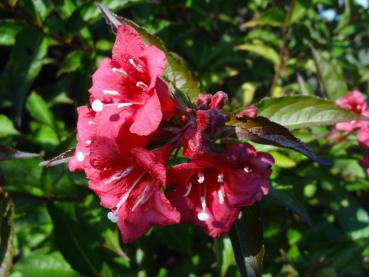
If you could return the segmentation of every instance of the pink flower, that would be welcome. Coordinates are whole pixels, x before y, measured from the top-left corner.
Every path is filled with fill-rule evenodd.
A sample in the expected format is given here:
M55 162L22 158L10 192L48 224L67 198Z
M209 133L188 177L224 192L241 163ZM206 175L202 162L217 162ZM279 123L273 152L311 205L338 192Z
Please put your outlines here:
M344 97L336 100L336 104L346 109L356 113L359 114L364 114L364 113L367 109L367 103L366 103L363 95L358 91L353 91L349 93ZM345 131L350 133L352 132L361 125L362 121L360 120L353 120L355 121L337 123L335 126L336 129L340 131Z
M255 106L249 106L247 107L236 116L239 117L246 117L253 118L257 116L257 107Z
M163 113L172 113L175 109L175 102L170 98L166 84L159 78L163 73L166 62L165 54L161 50L151 45L146 48L138 33L131 27L126 25L118 27L116 40L113 49L112 59L106 58L101 61L98 69L94 74L92 78L93 84L90 90L91 95L90 99L92 108L95 112L100 112L110 106L116 107L118 115L121 110L130 110L134 113L129 131L138 135L148 135L157 129L163 117ZM119 129L119 125L112 126Z
M151 226L155 225L160 226L179 223L180 219L180 214L170 203L161 190L166 183L166 170L165 163L172 149L164 148L155 152L149 151L141 147L134 147L130 149L123 154L113 139L105 137L95 137L91 145L91 150L90 157L91 167L86 172L89 179L89 187L100 197L101 205L111 210L108 214L108 218L113 222L118 224L123 240L126 243L132 242L144 234Z
M364 121L361 123L361 127L359 130L357 134L357 137L359 144L363 147L369 148L369 122Z
M270 167L273 163L273 159L270 155L263 153L257 153L255 149L250 145L246 144L240 145L225 145L225 151L224 155L216 154L204 156L201 158L193 160L187 163L176 165L168 171L169 178L168 185L175 185L174 191L170 192L168 196L171 202L181 212L181 221L184 223L194 222L194 224L204 229L206 233L214 237L220 236L228 232L236 219L241 207L251 205L260 200L268 191L268 178L271 173Z

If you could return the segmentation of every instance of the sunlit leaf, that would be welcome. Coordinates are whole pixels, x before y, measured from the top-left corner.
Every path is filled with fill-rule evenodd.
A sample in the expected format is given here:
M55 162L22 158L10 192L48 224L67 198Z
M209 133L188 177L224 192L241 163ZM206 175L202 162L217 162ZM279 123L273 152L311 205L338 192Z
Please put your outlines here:
M9 118L4 115L0 114L0 138L3 137L17 135L19 134L18 130L15 128L13 123Z
M248 51L254 54L262 57L269 61L274 65L276 66L280 63L279 54L272 48L260 42L256 42L252 44L244 44L236 46L236 50Z
M338 64L328 60L319 53L315 48L311 47L320 83L323 90L325 94L329 99L334 100L342 97L346 95L348 91L348 88L344 77Z
M257 104L259 115L265 117L274 122L289 128L301 128L325 125L331 125L343 121L349 121L361 119L363 118L357 114L344 109L330 101L315 97L307 96L284 96L286 97L274 98L266 98Z

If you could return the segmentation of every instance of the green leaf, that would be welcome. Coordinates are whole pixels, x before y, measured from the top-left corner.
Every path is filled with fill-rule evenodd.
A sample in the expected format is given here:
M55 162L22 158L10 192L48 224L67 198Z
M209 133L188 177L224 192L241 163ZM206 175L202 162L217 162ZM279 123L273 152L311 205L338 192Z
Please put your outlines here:
M364 119L359 115L344 109L330 101L315 97L307 96L284 96L286 97L274 98L266 98L257 104L258 110L258 114L265 117L274 122L282 125L288 128L301 128L325 125L331 125L338 122Z
M4 84L1 89L2 97L10 97L14 103L18 123L20 123L20 119L24 103L25 96L30 88L33 81L39 73L44 62L47 52L49 43L47 38L45 37L33 27L27 26L21 30L17 36L15 45L12 49L9 61L1 77L2 77Z
M185 64L183 60L173 53L167 50L163 42L159 38L152 35L142 27L138 25L134 22L128 19L121 17L119 17L111 12L108 8L100 4L97 4L98 8L100 9L106 20L112 27L112 28L116 29L117 26L125 24L130 26L134 28L140 35L144 42L154 45L160 49L165 53L167 61L165 75L172 84L179 90L187 95L190 99L194 101L197 97L200 92L199 85L199 81L194 78L191 72Z
M239 45L234 48L237 50L248 51L254 54L262 57L269 61L274 65L276 66L280 63L279 54L272 48L260 42L256 42L253 44L245 44Z
M301 95L310 96L314 96L314 93L312 89L304 80L300 74L297 74L297 78L299 87L301 94Z
M0 20L0 45L9 46L10 46L14 45L16 36L18 33L22 28L23 24L17 21L13 20L5 19L7 20Z
M304 205L299 201L297 199L294 194L292 186L277 186L273 184L273 186L270 186L270 195L273 200L287 208L295 213L300 217L302 221L309 225L312 225L312 222L308 213Z
M76 50L78 51L74 51L68 54L64 60L57 74L59 77L61 74L68 73L69 73L77 70L81 65L81 61L83 53L83 52Z
M37 253L41 251L39 251L23 258L18 262L14 265L13 271L22 274L22 276L33 277L47 277L51 276L70 277L76 277L81 276L71 268L69 264L64 260L62 256L59 252L43 253Z
M50 203L48 209L54 225L54 231L53 229L56 244L64 257L75 270L84 275L91 276L98 276L102 266L102 261L98 254L96 246L99 241L95 239L94 234L79 218L76 212L74 205L70 204L62 204Z
M327 97L332 100L335 100L342 97L346 95L348 91L347 85L341 69L337 63L334 63L328 60L324 57L315 49L311 47L312 52L317 71L319 77L319 81L324 92Z
M306 145L293 135L288 129L281 125L271 121L264 117L258 116L251 118L245 116L243 117L239 117L231 116L228 125L232 126L227 133L228 137L235 137L241 140L247 139L257 143L282 147L293 150L304 155L314 161L326 166L330 165L329 163L321 159L308 149Z
M242 209L238 217L229 234L231 240L235 258L238 267L243 277L259 277L262 273L262 264L264 255L263 234L263 228L260 215L260 208L258 204L248 207Z
M48 108L47 104L41 96L34 92L28 97L26 105L28 110L31 114L33 118L39 122L49 126L53 128L54 126L54 120L52 112Z
M12 266L13 252L12 246L13 232L14 228L13 226L13 222L14 206L10 199L5 195L0 193L0 276L7 276Z
M285 12L284 12L278 8L272 8L258 15L253 19L250 21L246 22L241 25L241 28L247 28L266 25L276 27L281 27L286 25L285 18Z
M4 115L0 114L0 138L6 137L9 136L18 135L19 133L17 129L16 130L13 123L10 119Z

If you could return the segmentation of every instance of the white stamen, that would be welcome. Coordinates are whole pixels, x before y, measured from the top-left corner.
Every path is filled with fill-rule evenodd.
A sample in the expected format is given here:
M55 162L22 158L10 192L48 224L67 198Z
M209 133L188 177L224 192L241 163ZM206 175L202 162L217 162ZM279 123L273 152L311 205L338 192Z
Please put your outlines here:
M146 172L145 172L139 176L131 186L129 189L123 196L116 206L116 211L114 212L118 212L118 211L120 208L128 198L131 192L139 182L144 176Z
M133 105L133 103L120 103L116 106L119 108L121 108Z
M205 212L201 212L197 214L198 219L201 221L207 221L209 219L209 215Z
M247 173L251 173L252 171L252 169L246 166L245 168L244 166L244 171Z
M223 193L221 189L219 189L218 192L219 203L222 204L224 204L224 197Z
M141 65L135 63L135 61L131 58L130 57L129 62L138 72L143 73L144 73L144 71L142 67L141 66Z
M142 89L147 89L148 87L149 86L141 81L138 81L136 84L136 86Z
M219 183L223 183L224 181L224 176L221 172L217 177L217 182Z
M91 107L92 105L92 110L96 112L99 112L103 110L103 103L99 100L97 99L93 101Z
M113 90L103 90L103 94L110 95L119 95L121 94L117 91Z
M84 142L88 145L89 145L93 142L91 140L87 140Z
M94 125L96 123L92 120L89 120L88 123L90 125Z
M187 197L190 193L192 188L192 184L190 181L187 188L187 190L183 196L183 197Z
M79 162L82 162L84 160L85 156L80 150L78 153L77 151L76 157Z
M143 194L138 200L132 208L132 210L131 208L132 212L140 205L143 204L143 203L146 199L147 193L150 187L149 186L151 185L147 186L146 186L144 190Z
M198 183L202 184L203 182L204 184L205 178L205 177L203 173L204 172L199 172L197 173L198 177L198 181L197 179Z
M112 71L115 73L122 74L120 75L127 76L128 75L127 72L126 73L123 69L119 68L114 68L116 67L112 68Z
M113 222L113 223L117 223L119 220L119 216L114 213L110 211L111 212L108 212L107 216L109 220Z
M125 177L129 175L131 172L133 168L134 167L130 166L126 168L126 169L111 176L108 180L104 181L105 184L109 184L115 181Z
M198 213L197 216L200 221L205 221L209 219L209 215L206 212L206 186L204 183L204 195L200 197L201 203L202 212ZM202 179L202 182L198 182L200 183L204 182L204 176L202 172L200 172L201 174L201 176L198 172L199 178L200 179ZM200 186L200 190L201 192L201 188Z

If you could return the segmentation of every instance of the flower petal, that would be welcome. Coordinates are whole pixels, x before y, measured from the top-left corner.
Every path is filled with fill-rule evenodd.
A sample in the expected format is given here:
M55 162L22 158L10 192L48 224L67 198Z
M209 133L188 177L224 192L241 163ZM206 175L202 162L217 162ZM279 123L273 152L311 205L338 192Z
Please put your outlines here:
M157 129L162 119L162 115L159 98L155 92L146 100L146 103L137 110L134 121L129 130L131 132L141 136L149 135Z
M157 79L157 78L163 74L166 62L166 58L164 53L159 49L156 47L152 45L150 45L142 51L140 57L146 59L147 67L149 71L150 85L149 83L148 90L150 90L155 87Z

